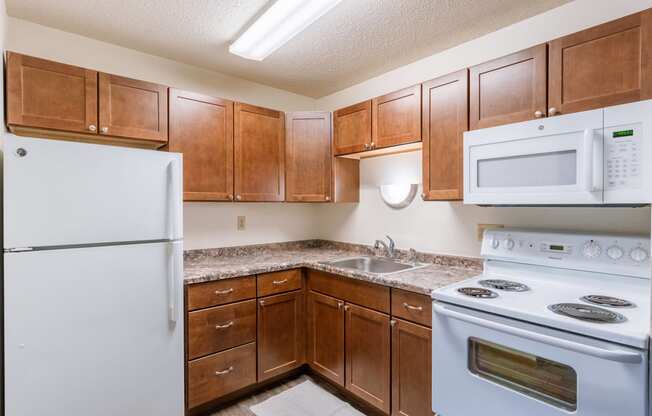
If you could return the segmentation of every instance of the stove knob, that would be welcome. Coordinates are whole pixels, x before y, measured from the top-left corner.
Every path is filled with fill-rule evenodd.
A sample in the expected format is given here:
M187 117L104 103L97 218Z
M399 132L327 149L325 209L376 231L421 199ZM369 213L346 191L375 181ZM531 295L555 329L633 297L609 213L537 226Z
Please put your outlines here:
M645 261L648 257L648 253L645 249L638 247L639 248L635 248L630 251L630 258L636 262L641 262Z
M494 238L491 241L491 247L495 249L499 248L500 242L498 239Z
M617 260L623 257L624 253L623 249L619 246L615 245L609 247L606 252L607 256L613 260Z
M514 240L513 240L509 238L503 241L503 245L504 245L506 249L511 250L514 248L515 244Z
M599 257L602 251L602 249L598 242L594 241L595 240L590 240L584 244L582 251L583 255L588 258L594 258Z

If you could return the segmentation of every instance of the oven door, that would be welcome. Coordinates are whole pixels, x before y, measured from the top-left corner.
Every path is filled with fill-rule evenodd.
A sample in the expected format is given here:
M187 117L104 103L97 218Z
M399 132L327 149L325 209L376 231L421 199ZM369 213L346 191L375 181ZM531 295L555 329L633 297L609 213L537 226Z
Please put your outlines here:
M508 416L554 416L571 414L577 416L612 416L616 415L639 416L647 415L647 352L530 324L444 303L433 302L433 373L432 394L433 412L443 416L495 415Z
M594 205L603 203L603 110L596 110L467 132L464 135L464 202L468 204L509 205Z

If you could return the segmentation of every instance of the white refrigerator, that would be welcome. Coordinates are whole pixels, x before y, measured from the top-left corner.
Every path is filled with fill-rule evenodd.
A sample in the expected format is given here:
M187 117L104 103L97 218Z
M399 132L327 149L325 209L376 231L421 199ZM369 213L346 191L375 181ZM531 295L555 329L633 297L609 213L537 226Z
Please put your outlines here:
M179 154L59 141L25 138L8 134L3 137L4 335L4 403L6 416L180 416L184 414L182 200L182 160Z

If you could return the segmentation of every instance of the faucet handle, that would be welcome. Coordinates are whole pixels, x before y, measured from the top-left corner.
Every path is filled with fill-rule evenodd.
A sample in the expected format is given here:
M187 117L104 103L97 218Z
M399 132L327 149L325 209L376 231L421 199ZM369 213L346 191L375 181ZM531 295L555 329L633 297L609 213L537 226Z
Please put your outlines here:
M388 235L386 235L386 239L387 238L389 242L389 246L392 248L396 247L395 246L395 243L393 239Z

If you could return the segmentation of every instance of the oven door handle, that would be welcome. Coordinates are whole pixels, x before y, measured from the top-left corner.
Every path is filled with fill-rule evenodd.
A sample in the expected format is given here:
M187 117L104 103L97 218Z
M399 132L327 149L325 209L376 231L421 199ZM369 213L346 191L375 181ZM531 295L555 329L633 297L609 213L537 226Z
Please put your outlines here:
M438 304L433 303L433 310L437 313L441 315L484 327L497 331L522 338L528 339L533 341L595 357L611 361L636 364L641 362L642 358L641 354L626 351L608 350L546 335L533 332L499 323L468 315L448 309Z

